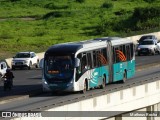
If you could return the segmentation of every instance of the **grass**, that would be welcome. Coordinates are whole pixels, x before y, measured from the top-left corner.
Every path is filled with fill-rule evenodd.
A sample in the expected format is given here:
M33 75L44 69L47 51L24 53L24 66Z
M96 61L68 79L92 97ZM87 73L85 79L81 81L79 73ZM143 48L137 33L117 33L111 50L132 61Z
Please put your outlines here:
M84 2L80 3L75 0L19 0L12 2L9 0L2 0L0 3L0 52L1 50L0 58L3 59L8 57L12 57L16 52L21 51L30 51L41 52L45 51L50 46L55 44L60 43L90 39L98 37L109 36L127 36L136 34L141 33L146 33L146 30L134 30L129 26L124 25L125 21L128 23L133 14L136 7L141 7L146 8L152 5L160 6L160 0L156 0L151 3L146 2L142 0L96 0L98 1L90 0L84 0ZM155 28L147 29L147 31L159 31L160 25ZM108 8L102 7L104 3ZM120 27L127 29L121 31ZM142 4L136 4L140 2Z

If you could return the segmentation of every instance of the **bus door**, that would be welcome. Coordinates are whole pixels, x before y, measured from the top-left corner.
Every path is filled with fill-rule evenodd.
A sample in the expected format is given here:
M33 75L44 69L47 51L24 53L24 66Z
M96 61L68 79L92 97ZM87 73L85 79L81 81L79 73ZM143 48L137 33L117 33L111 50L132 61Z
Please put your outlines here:
M102 64L101 59L100 59L102 54L102 50L98 50L96 51L97 59L98 64L97 62L98 66L97 64L98 68L98 77L97 75L98 79L98 84L96 85L101 85L103 81L103 77L102 68Z
M91 63L91 61L92 61L92 69L90 70L90 74L91 78L89 83L90 87L96 87L98 85L99 79L99 70L98 65L97 52L96 50L93 50L92 54L91 57L92 55L92 60L90 61L87 61Z
M108 41L107 42L107 55L108 59L109 71L108 70L109 74L109 83L112 83L113 81L113 50L112 52L113 48L112 50L112 44L110 40Z
M135 64L133 60L132 61L133 57L133 53L134 55L133 50L134 49L133 46L134 48L133 44L128 44L127 46L126 44L127 58L127 78L129 78L134 75L134 69L135 67L134 66Z
M88 73L89 87L93 87L94 85L93 83L92 85L93 75L92 77L93 70L92 57L91 52L88 52L87 55L87 65Z
M113 47L113 49L114 55L113 53L114 59L114 64L115 62L113 70L114 69L113 73L114 75L113 79L114 77L114 81L122 80L123 78L124 68L122 60L123 62L123 56L119 53L122 53L121 47L120 46L117 46Z

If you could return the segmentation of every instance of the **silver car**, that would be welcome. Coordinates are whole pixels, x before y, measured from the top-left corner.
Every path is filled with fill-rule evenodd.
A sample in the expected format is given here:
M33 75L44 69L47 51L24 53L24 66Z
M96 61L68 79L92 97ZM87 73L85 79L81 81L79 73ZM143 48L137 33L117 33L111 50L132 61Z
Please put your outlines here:
M137 49L138 55L145 54L150 54L155 55L156 53L160 53L160 43L159 43L152 39L146 39L142 41L138 44L138 48Z

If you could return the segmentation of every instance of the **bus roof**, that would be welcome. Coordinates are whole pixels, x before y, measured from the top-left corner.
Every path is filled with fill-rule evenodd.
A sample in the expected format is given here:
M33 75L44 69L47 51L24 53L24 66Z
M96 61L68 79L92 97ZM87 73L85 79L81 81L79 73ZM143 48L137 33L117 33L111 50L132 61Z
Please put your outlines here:
M125 44L130 42L132 42L124 38L116 37L104 37L102 38L98 38L90 40L88 40L77 42L72 42L57 44L50 47L46 52L46 53L53 54L62 54L60 53L64 54L65 51L66 55L68 53L74 53L81 49L95 48L99 48L103 46L105 47L106 45L106 41L111 41L112 43L112 45Z

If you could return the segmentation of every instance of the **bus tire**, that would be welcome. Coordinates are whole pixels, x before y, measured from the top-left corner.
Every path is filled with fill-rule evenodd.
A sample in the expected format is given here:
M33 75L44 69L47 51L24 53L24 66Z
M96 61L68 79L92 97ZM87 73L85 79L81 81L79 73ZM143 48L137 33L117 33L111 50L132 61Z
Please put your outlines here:
M82 93L85 94L88 88L87 80L85 80L84 85L84 89L83 87Z
M126 74L127 76L126 72L126 70L123 75L122 83L126 83L125 82L127 78Z
M106 84L106 79L104 75L103 77L103 81L101 86L100 84L100 88L103 89L105 88Z

